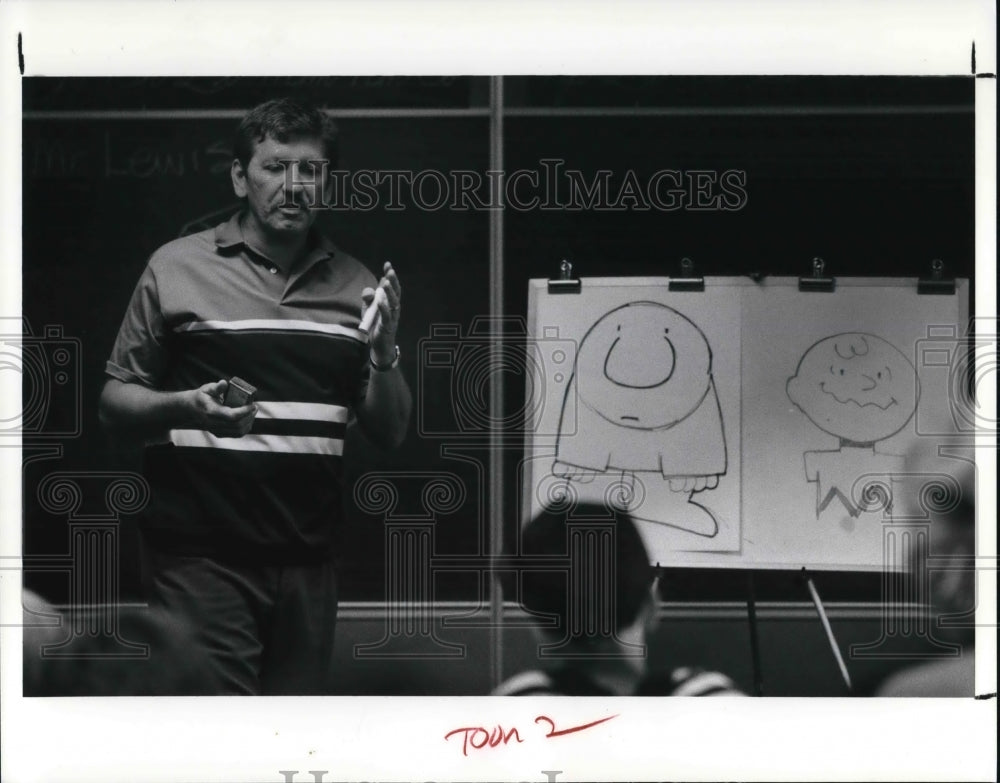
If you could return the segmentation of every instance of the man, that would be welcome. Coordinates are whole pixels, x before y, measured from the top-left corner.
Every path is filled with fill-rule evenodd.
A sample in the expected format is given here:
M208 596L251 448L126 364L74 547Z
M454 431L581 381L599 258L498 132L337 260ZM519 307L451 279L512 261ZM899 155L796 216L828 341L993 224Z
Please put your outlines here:
M396 337L402 295L398 276L388 263L380 281L314 229L316 214L329 195L328 167L336 165L337 129L321 111L284 99L261 104L248 113L237 130L231 176L235 194L245 202L241 212L216 228L170 242L154 253L136 288L105 370L109 376L100 400L100 419L110 430L145 441L144 469L152 494L142 531L148 557L150 602L188 619L212 661L215 680L208 691L221 694L319 694L329 692L337 597L332 548L334 527L341 512L344 427L355 417L370 440L383 447L397 446L406 432L411 406L410 392L398 368ZM223 404L234 375L256 388L256 400ZM373 303L380 315L369 335L359 330L359 312Z
M580 503L571 516L545 509L522 530L521 604L530 612L556 619L556 625L539 625L536 629L539 641L547 646L553 665L545 670L523 672L502 683L492 695L640 696L645 695L712 696L743 695L726 675L686 666L665 671L649 667L645 644L656 622L656 584L646 548L632 519L626 512L610 511L599 505ZM600 539L610 543L610 552L601 550ZM565 560L562 572L557 564L559 559Z

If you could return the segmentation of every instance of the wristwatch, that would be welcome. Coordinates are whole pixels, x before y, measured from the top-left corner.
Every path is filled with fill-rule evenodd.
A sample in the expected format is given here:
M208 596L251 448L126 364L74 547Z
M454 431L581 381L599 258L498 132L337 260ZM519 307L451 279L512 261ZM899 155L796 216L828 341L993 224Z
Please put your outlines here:
M378 365L370 351L369 358L370 364L373 370L379 372L389 371L396 368L398 366L400 359L400 350L397 344L394 348L394 356L391 362L387 365Z

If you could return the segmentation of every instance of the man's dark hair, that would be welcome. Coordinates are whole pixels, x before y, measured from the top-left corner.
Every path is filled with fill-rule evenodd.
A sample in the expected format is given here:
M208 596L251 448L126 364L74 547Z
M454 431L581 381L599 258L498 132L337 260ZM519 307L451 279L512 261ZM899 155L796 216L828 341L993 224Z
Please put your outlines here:
M248 165L256 145L270 137L282 143L297 137L317 138L321 140L331 169L336 167L338 160L338 129L332 119L322 111L289 98L280 98L257 105L247 113L238 126L234 142L234 155L245 169Z
M581 639L594 635L589 618L613 617L613 630L618 631L633 623L648 596L653 574L646 548L632 519L628 514L596 504L579 503L571 513L544 509L523 528L521 538L524 567L521 574L521 603L528 611L554 615L560 619L560 626L569 637ZM560 572L559 566L543 570L527 567L533 560L537 565L539 557L566 559L575 565ZM593 551L571 554L570 549L575 546L588 547L587 541L595 542L603 531L612 531L610 553L598 543ZM578 523L598 535L569 537L570 527ZM588 585L585 580L598 580Z

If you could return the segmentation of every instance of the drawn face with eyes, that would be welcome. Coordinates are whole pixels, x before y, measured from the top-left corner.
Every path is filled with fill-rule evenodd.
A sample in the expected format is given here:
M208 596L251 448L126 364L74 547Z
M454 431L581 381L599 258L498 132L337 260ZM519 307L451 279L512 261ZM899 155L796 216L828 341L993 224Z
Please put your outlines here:
M861 443L872 443L887 438L901 430L914 414L919 391L915 370L909 360L891 344L877 336L860 333L845 333L826 338L813 345L803 356L793 377L788 380L786 390L791 401L820 429L837 437Z
M581 401L608 421L623 427L646 430L667 428L686 418L698 408L708 393L711 369L711 352L706 338L692 322L671 308L652 302L637 302L620 307L608 313L592 326L582 340L577 357L578 394Z

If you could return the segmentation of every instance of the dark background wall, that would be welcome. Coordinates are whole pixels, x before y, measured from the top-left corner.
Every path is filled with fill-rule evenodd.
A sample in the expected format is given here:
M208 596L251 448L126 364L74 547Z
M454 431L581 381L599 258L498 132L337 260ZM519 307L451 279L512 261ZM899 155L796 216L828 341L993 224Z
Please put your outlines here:
M338 244L377 270L384 259L394 261L404 282L405 304L400 336L404 371L414 391L419 414L399 452L379 455L355 432L349 436L351 482L371 472L393 472L399 493L395 517L427 516L426 482L447 474L459 493L434 505L434 552L483 562L488 540L486 498L493 489L503 492L505 540L515 535L517 445L503 450L504 487L491 488L484 440L454 418L455 394L476 390L472 405L487 411L490 372L504 375L504 417L514 420L524 403L524 373L502 361L478 379L460 378L456 368L420 364L427 347L456 345L441 326L466 337L476 317L525 317L528 279L551 276L564 257L584 276L676 274L681 256L691 257L703 275L806 274L813 256L822 256L833 275L914 276L925 274L932 258L942 259L954 275L973 278L974 220L974 81L964 78L808 78L512 77L504 80L503 149L505 170L540 170L542 160L557 159L589 176L608 169L611 193L630 170L643 182L658 169L745 171L747 201L739 210L504 210L503 312L491 312L489 212L483 209L423 209L408 200L402 210L334 211L320 218ZM53 325L72 341L69 385L25 376L25 400L44 394L34 431L26 439L24 486L25 583L59 604L68 600L71 576L64 566L73 518L106 513L107 485L93 474L138 470L136 455L119 451L99 430L95 413L104 365L133 286L151 252L167 240L223 221L236 206L229 181L230 137L242 111L263 99L292 92L333 110L342 131L343 169L487 171L490 160L489 81L483 77L381 77L373 78L24 79L23 311L37 337ZM385 511L351 501L342 527L343 595L347 601L385 601ZM693 571L671 576L667 601L737 601L745 597L746 575ZM434 599L485 603L488 584L481 570L456 568L434 577ZM118 531L121 599L139 600L139 563L133 516L124 513ZM878 575L823 574L822 589L827 601L879 601ZM54 472L86 472L92 475L76 509L38 502L42 484ZM758 598L788 602L807 597L791 573L757 574ZM694 635L705 649L732 647L719 625L707 620ZM347 619L345 645L364 638L348 629L368 627ZM775 639L798 634L779 622ZM527 651L516 632L508 646ZM488 649L480 629L475 644Z
M79 374L81 400L78 437L61 439L62 457L30 464L26 470L25 551L48 554L67 550L66 514L47 515L31 489L53 470L138 470L138 455L120 452L101 432L95 415L104 366L132 290L151 252L171 238L216 225L238 209L229 178L231 139L240 115L252 104L289 92L343 108L360 103L367 109L337 120L341 133L341 166L351 170L485 170L488 166L488 122L483 108L455 116L395 116L397 108L471 106L476 100L474 79L300 80L29 79L24 82L24 314L38 334L47 325L60 325L65 335L80 339ZM406 203L400 211L322 212L320 223L346 251L366 262L376 273L385 259L394 262L405 286L406 306L399 339L408 381L416 387L417 340L429 334L429 324L442 321L465 323L488 310L486 212L446 210L427 211ZM374 599L382 598L384 535L380 517L362 514L352 502L343 542L346 596ZM399 454L379 454L354 430L349 437L351 481L372 470L449 470L476 488L475 471L441 460L438 441L410 436ZM455 514L438 517L440 540L478 552L477 526ZM121 526L122 595L139 596L134 524ZM66 576L28 574L39 590L57 600L66 595ZM397 513L421 512L419 486L408 497L405 486ZM425 390L438 406L447 402L449 377L441 376L439 386ZM93 486L83 493L98 506L103 500L103 487ZM61 416L59 400L52 401L52 416Z

